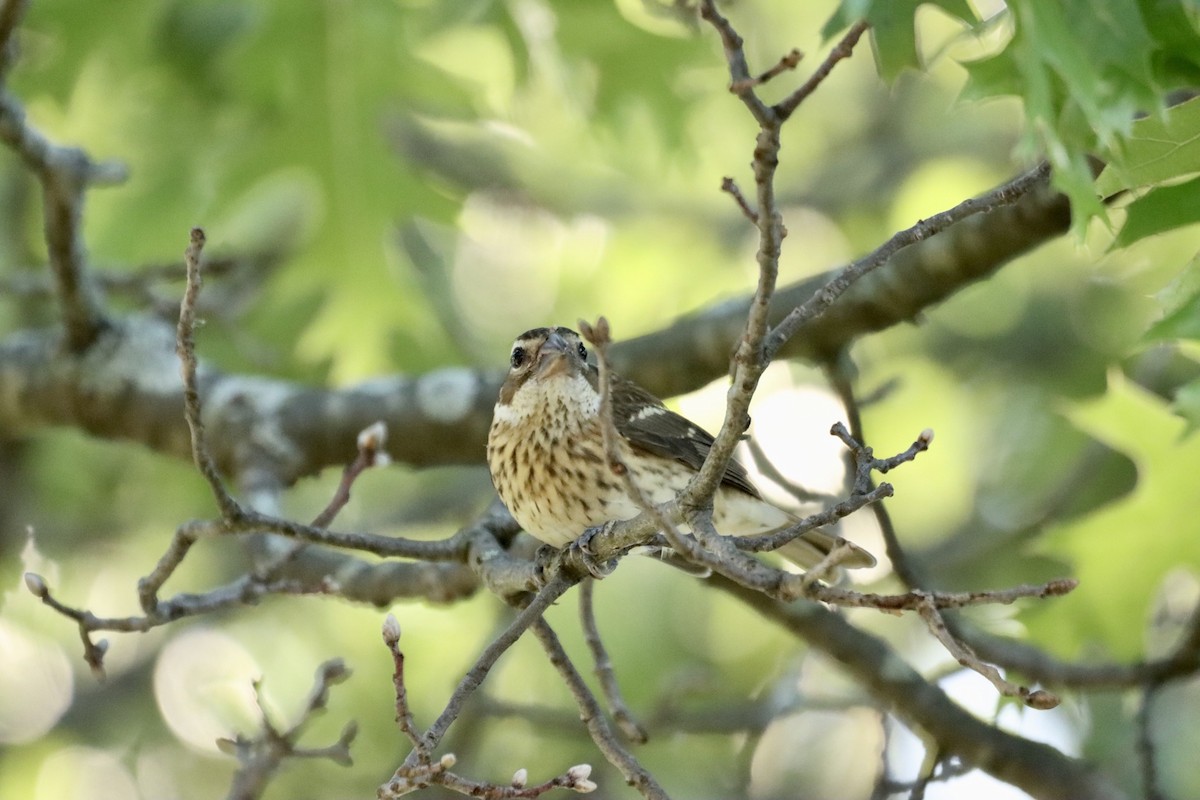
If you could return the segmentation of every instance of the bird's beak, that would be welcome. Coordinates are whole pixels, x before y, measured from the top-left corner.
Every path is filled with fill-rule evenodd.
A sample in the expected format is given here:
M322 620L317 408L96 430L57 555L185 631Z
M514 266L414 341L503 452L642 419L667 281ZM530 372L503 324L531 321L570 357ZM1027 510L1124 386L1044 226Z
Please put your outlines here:
M540 348L536 374L540 376L547 376L568 369L574 352L570 345L564 337L556 332L552 332L547 338Z

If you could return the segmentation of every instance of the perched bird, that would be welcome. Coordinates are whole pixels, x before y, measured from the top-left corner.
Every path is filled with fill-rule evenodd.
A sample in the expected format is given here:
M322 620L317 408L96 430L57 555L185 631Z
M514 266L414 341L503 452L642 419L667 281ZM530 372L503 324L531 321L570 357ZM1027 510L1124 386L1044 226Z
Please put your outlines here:
M533 537L558 548L569 544L591 526L634 517L641 511L626 490L622 478L612 473L605 458L599 414L600 407L599 376L578 333L565 327L527 330L514 341L510 357L510 369L496 403L487 446L488 463L495 489L515 519ZM700 468L714 440L706 431L664 406L662 401L632 382L613 376L611 381L612 409L620 456L637 486L653 503L669 502ZM798 521L796 517L762 499L742 466L731 459L714 496L713 524L724 535L750 535L770 533ZM821 531L809 531L778 550L800 567L814 567L842 539ZM874 565L875 559L866 551L854 546L842 566L859 567Z

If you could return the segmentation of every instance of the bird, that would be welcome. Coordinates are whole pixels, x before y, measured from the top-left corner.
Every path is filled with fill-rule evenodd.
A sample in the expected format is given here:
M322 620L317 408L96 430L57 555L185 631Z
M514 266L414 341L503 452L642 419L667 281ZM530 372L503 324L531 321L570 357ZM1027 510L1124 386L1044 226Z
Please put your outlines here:
M608 522L633 518L641 511L621 477L612 471L605 453L601 426L599 373L577 331L560 326L533 328L516 337L510 352L508 373L500 389L488 435L487 459L494 488L514 519L533 537L555 548L567 547L586 531ZM673 499L699 470L715 438L633 381L610 375L610 397L618 454L634 483L651 502L662 503ZM713 498L713 525L720 534L744 536L773 533L798 521L797 517L765 500L752 483L744 467L731 458ZM810 530L777 550L800 568L812 569L845 540L821 530ZM842 567L867 567L876 564L873 555L849 542Z

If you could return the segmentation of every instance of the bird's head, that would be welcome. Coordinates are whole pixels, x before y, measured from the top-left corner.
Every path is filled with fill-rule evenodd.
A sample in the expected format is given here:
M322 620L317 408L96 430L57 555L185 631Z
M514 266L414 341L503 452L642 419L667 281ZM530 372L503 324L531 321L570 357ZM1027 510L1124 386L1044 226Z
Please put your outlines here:
M589 407L599 400L596 388L595 367L587 363L588 352L578 332L565 327L531 329L517 337L510 352L510 369L500 392L499 405L511 406L523 398L534 399L548 393L565 393Z

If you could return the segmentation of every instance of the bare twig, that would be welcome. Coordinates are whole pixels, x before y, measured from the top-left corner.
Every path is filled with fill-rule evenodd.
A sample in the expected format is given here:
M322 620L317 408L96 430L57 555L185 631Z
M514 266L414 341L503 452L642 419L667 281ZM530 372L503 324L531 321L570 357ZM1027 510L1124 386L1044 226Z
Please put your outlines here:
M727 19L718 11L714 0L702 0L699 9L701 18L713 26L721 38L730 74L730 87L744 103L761 126L772 121L773 111L757 97L753 90L753 81L746 60L741 36L737 33Z
M543 783L531 786L527 782L527 769L517 769L508 786L471 780L450 771L458 759L452 754L446 754L436 761L407 768L403 774L398 774L380 788L378 794L379 800L392 800L435 784L464 795L491 800L508 800L512 798L536 798L556 788L562 788L581 793L590 793L599 787L590 780L591 766L587 764L579 764L568 769L565 773Z
M595 673L614 719L624 735L631 741L641 744L648 740L645 730L632 713L623 697L618 684L611 660L601 638L596 620L593 600L595 583L594 579L586 578L580 584L579 601L581 624L584 632L585 640L592 655Z
M737 94L760 126L752 164L756 185L759 279L733 359L732 384L728 393L724 420L702 467L679 498L685 507L704 508L708 506L736 445L749 423L748 411L751 398L773 352L763 345L768 332L769 308L777 280L779 254L786 231L778 210L774 192L774 180L780 144L780 127L784 120L776 110L765 105L756 95L746 62L742 39L716 8L715 0L702 0L699 13L721 36L732 85L738 88ZM703 531L706 527L701 520L693 529Z
M473 666L460 681L439 717L421 737L421 745L413 750L405 761L406 766L417 763L428 756L438 745L451 725L461 712L464 704L482 682L501 655L508 650L530 626L540 619L543 613L573 585L563 575L554 575L539 592L537 592L504 632L489 644L480 655Z
M764 344L765 357L769 360L796 331L829 308L854 282L883 264L904 248L937 234L954 224L969 217L1014 203L1029 192L1042 185L1049 173L1049 163L1043 163L986 194L966 200L952 208L920 221L906 230L899 232L871 253L847 266L807 301L794 309L777 325L772 329Z
M758 214L751 206L732 177L726 177L722 179L721 190L731 195L746 218L753 224L757 224L758 220Z
M578 323L581 333L593 346L596 354L599 377L600 407L598 413L606 459L610 471L622 481L625 489L639 509L650 518L678 551L687 557L695 559L700 558L697 545L682 534L669 514L650 500L634 479L633 472L624 462L618 447L619 435L613 419L611 390L612 374L608 357L608 348L611 343L611 330L607 319L601 315L595 325L581 319Z
M890 484L884 483L863 494L858 492L820 512L811 515L777 532L767 535L757 535L732 537L739 549L752 552L773 551L809 531L830 525L866 506L874 504L883 499L893 495L893 488Z
M783 603L717 575L709 580L712 586L732 594L761 615L781 625L840 663L848 674L880 702L886 704L909 725L926 732L936 744L940 752L957 757L1039 798L1115 798L1123 796L1088 764L1068 756L1047 745L1007 733L969 714L902 660L886 642L858 628L820 603Z
M389 461L387 454L383 451L387 435L386 425L382 422L377 422L360 432L358 439L358 453L355 460L346 466L336 491L326 508L313 520L312 525L318 527L327 527L331 522L350 499L350 489L357 477L369 468L388 465Z
M106 640L94 642L90 636L97 631L143 632L189 617L213 613L221 610L249 605L268 595L297 594L331 594L340 590L336 583L328 581L315 587L292 580L263 581L252 575L243 575L227 584L200 594L180 594L166 601L155 601L149 586L138 586L142 602L149 602L153 605L141 616L101 617L88 610L67 605L55 598L43 579L34 573L26 573L27 586L47 606L77 623L83 643L85 660L99 677L103 677L103 659L108 647Z
M620 742L605 720L598 702L569 658L554 632L543 618L538 618L531 628L567 686L579 707L581 719L594 742L609 762L619 769L626 782L635 788L646 800L668 800L668 796L658 782Z
M288 758L325 758L343 766L352 765L349 749L357 733L357 726L352 722L346 725L335 743L322 748L302 748L297 745L298 739L311 720L326 708L331 687L348 679L350 671L339 658L326 662L318 668L313 687L298 719L289 729L281 730L272 723L264 708L262 712L262 731L259 737L250 740L239 735L236 739L224 739L217 741L222 750L237 757L241 765L234 777L228 796L229 800L253 800L261 796L268 783L283 761ZM260 684L255 682L255 692L262 709Z
M847 414L850 426L849 431L838 423L830 431L844 442L852 459L851 481L855 490L870 490L874 486L870 464L875 460L872 452L861 443L865 440L860 410L861 404L850 377L853 370L847 354L843 354L843 358L826 363L826 373ZM909 590L928 585L904 551L887 509L883 503L874 503L872 510L884 538L886 553L894 571ZM931 443L933 434L928 429L923 431L907 450L887 461L899 459L908 454L915 455Z
M917 605L917 610L931 632L960 664L978 673L987 679L1002 695L1019 699L1030 707L1042 710L1051 709L1060 704L1057 696L1046 690L1031 690L1025 686L1012 683L1003 677L995 667L982 661L971 648L953 637L948 630L937 607L929 597Z
M910 792L910 800L915 796L923 798L925 790L930 783L943 782L968 774L977 768L959 759L937 759L932 764L932 770L925 770L912 781L898 781L882 775L872 795L872 800L883 800L901 792Z
M347 587L328 576L316 582L280 577L280 569L293 558L302 543L294 543L266 564L223 585L200 594L184 593L166 600L158 599L161 588L183 561L198 540L240 532L259 532L273 529L268 525L256 528L250 523L254 516L235 525L213 520L191 521L180 525L154 569L138 582L138 596L144 615L123 617L101 617L87 610L66 605L53 596L44 579L32 572L26 575L27 586L44 604L77 623L80 631L86 661L98 675L103 676L103 659L108 643L93 641L92 634L98 631L144 632L180 619L253 603L265 596L281 594L337 594L354 597ZM392 572L404 570L412 589L407 594L429 597L444 602L471 594L479 585L472 580L466 588L454 588L463 581L438 563L393 564ZM424 554L427 560L464 559L472 542L492 537L492 530L512 521L486 512L482 518L442 543L413 543L440 545ZM516 580L519 587L529 586L530 577ZM464 567L452 565L469 579L472 574ZM365 544L375 539L363 534ZM525 563L525 574L532 570Z
M803 53L798 49L794 48L786 54L773 66L754 77L740 80L730 85L730 91L735 94L741 94L766 83L784 72L795 69L803 58Z
M870 26L866 21L858 21L852 25L809 79L780 103L773 107L781 120L787 120L807 97L811 95L828 76L838 62L850 57L859 39Z
M382 628L382 637L392 656L394 665L393 682L395 696L396 720L402 732L416 750L420 750L424 747L407 699L407 690L404 674L404 654L399 648L401 632L400 626L395 616L388 613ZM422 760L429 758L426 751L422 756Z
M927 450L933 438L933 432L927 429L921 433L910 447L901 453L886 459L876 459L871 449L863 445L850 434L840 422L833 424L831 434L841 439L851 452L854 461L853 478L850 497L824 510L770 535L739 537L735 539L740 549L752 551L775 550L808 531L831 524L868 505L878 505L879 501L893 495L893 488L888 482L875 486L871 476L873 471L885 472L914 459L916 455Z
M388 781L379 788L378 796L383 800L399 797L435 783L465 795L488 798L534 798L554 788L564 788L585 794L598 787L590 779L590 765L576 765L557 777L536 786L528 786L525 769L518 770L509 786L473 781L451 772L457 758L449 752L434 760L433 752L453 722L460 714L466 701L478 687L498 658L531 626L536 630L545 624L541 617L547 608L572 584L561 575L556 575L527 603L507 629L488 646L460 682L437 721L423 734L419 734L407 701L407 688L404 681L404 656L398 647L400 628L394 617L390 614L383 625L383 638L393 656L394 670L393 680L398 724L413 746L409 755Z
M1042 584L1022 585L1004 589L966 592L927 592L918 590L888 595L858 592L838 587L820 585L805 587L803 576L790 575L777 594L782 600L805 596L838 606L872 608L886 612L919 611L923 608L950 609L981 605L1007 605L1022 599L1045 599L1066 595L1079 585L1075 579L1056 579Z
M191 521L181 525L177 528L167 549L160 558L152 571L138 581L138 592L141 608L148 614L154 614L161 606L157 593L186 557L192 547L201 537L216 535L221 532L220 524L212 522Z
M226 489L206 444L197 379L197 361L195 353L194 332L196 324L195 308L201 285L201 257L206 238L202 228L192 228L189 245L185 252L187 283L181 304L177 333L176 351L181 363L181 370L184 386L185 416L190 432L194 463L208 483L224 520L237 520L245 515L240 505Z

